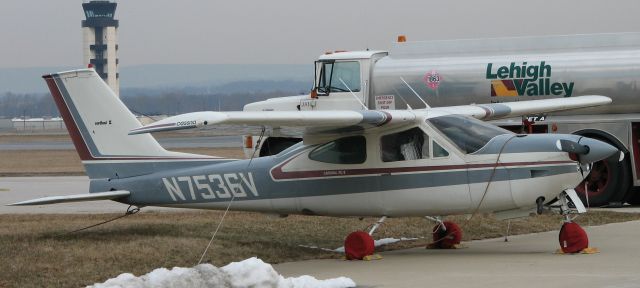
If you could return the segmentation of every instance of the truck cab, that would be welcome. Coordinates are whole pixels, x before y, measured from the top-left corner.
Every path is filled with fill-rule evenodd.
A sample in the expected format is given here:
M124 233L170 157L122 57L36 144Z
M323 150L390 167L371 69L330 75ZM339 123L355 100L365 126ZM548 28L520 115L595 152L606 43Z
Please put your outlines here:
M377 60L389 54L383 51L357 51L351 52L337 51L335 52L328 52L318 58L315 62L314 85L309 95L275 98L248 104L244 107L244 111L285 111L334 110L366 110L369 105L371 86L371 68Z

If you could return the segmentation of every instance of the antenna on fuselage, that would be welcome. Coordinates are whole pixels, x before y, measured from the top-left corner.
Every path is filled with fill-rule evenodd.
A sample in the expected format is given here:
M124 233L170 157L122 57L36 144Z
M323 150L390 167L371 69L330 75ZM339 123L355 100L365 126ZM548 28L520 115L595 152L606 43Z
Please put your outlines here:
M401 75L400 78L404 83L414 94L426 107L424 108L431 108L420 96L405 80Z

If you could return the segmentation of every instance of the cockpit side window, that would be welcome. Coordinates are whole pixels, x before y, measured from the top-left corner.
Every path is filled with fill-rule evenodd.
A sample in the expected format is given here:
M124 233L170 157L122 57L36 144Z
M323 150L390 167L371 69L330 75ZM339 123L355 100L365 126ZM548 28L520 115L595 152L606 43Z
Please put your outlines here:
M327 95L332 92L360 92L361 90L360 63L356 61L337 62L331 61L320 61L315 65L320 65L319 72L319 76L317 80L317 92L321 95Z
M388 162L423 159L429 158L429 136L423 132L420 128L416 127L411 129L382 136L380 141L381 149L381 157L383 162Z
M490 140L499 135L508 134L513 134L512 132L481 121L474 118L458 115L447 115L428 119L426 123L430 123L445 136L465 153L474 153L486 145Z
M437 142L433 141L433 157L436 158L440 158L447 157L449 156L449 152L440 145Z
M316 161L335 164L360 164L366 162L366 141L364 136L349 136L332 141L321 145L309 153L309 158Z

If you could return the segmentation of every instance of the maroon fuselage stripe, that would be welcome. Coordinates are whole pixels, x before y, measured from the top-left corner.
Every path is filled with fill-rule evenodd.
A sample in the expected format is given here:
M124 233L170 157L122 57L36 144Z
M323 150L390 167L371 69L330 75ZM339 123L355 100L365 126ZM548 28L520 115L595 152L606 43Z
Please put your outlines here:
M58 87L52 75L43 76L48 86L50 91L67 129L74 145L82 161L83 160L94 160L88 149L72 116L66 105Z
M432 166L401 167L387 168L346 169L319 170L305 171L294 171L286 172L281 169L297 156L274 168L271 172L272 177L277 180L297 179L342 176L350 176L376 174L388 174L395 173L418 172L443 171L463 169L486 168L491 168L496 167L496 163L448 165ZM563 164L573 164L576 162L570 161L547 161L543 162L523 162L501 163L497 164L499 166L509 167L514 166L546 165Z

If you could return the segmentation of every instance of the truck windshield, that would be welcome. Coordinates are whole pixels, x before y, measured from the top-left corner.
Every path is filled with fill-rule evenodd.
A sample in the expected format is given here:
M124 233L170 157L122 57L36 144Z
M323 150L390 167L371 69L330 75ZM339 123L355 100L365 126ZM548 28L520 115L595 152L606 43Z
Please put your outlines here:
M445 136L465 153L474 153L480 149L496 136L504 134L514 134L509 131L473 118L459 115L447 115L428 119L426 122L431 124L438 130L442 132Z
M320 95L327 95L332 92L358 92L361 90L360 79L360 66L357 61L339 62L327 62L321 61L316 63L319 65L319 74L317 84L317 90Z

